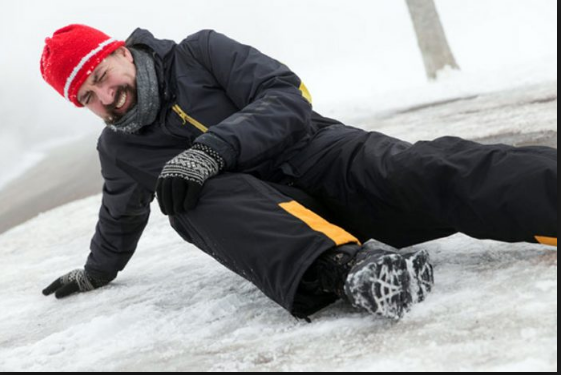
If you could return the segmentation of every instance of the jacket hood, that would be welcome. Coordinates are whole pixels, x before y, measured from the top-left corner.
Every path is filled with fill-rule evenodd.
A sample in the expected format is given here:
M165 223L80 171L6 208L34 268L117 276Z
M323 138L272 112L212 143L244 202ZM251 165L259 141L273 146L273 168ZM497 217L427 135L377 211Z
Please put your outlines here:
M176 44L175 42L170 40L156 39L150 31L144 29L138 28L126 39L126 46L134 47L145 46L149 48L153 51L163 60L173 51Z
M145 29L137 28L127 39L125 43L126 47L141 49L150 52L154 58L155 66L158 79L160 95L163 104L160 112L160 116L165 110L165 104L174 97L174 85L170 79L172 72L172 63L174 59L171 58L175 50L177 44L173 41L169 40L164 40L155 38L152 33Z

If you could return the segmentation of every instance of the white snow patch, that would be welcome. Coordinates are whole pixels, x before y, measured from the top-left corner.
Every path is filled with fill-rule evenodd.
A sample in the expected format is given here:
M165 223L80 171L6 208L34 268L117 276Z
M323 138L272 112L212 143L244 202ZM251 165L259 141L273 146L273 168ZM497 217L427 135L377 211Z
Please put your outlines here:
M426 301L417 305L399 322L378 319L340 302L314 316L312 324L297 321L248 282L227 270L201 251L182 241L155 206L150 223L130 264L109 287L61 300L42 296L41 290L61 274L81 266L87 255L101 197L96 196L61 207L40 216L0 236L0 253L3 269L0 279L0 371L134 371L138 370L241 371L499 371L515 369L521 371L552 371L557 365L557 253L546 247L526 244L507 244L490 241L477 241L461 235L425 244L435 264L435 288Z

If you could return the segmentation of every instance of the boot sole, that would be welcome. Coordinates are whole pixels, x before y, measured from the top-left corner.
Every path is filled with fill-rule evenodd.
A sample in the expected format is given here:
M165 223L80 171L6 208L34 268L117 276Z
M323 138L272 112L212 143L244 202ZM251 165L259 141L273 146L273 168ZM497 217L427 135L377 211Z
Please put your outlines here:
M433 267L430 262L430 254L425 250L421 250L408 257L405 257L407 266L407 270L411 277L410 294L412 298L411 303L419 303L425 300L428 293L432 291L434 284L434 272Z
M351 271L347 279L345 286L345 292L354 306L364 309L375 315L393 319L400 319L404 315L407 306L411 306L411 279L407 268L407 264L404 258L397 254L385 255L375 261L368 263L368 262L355 272Z

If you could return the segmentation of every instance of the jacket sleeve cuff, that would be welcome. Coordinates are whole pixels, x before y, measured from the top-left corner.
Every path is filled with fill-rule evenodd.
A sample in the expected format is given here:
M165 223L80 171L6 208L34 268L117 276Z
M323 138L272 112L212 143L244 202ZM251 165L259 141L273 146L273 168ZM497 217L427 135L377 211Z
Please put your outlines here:
M236 151L232 147L232 146L213 133L207 132L196 139L194 143L202 144L207 146L211 148L219 154L223 159L225 163L225 170L231 170L235 167L236 163L237 155Z
M109 273L105 272L101 272L90 265L90 264L86 263L84 267L85 271L91 276L97 279L104 280L108 283L116 279L118 272L111 272Z

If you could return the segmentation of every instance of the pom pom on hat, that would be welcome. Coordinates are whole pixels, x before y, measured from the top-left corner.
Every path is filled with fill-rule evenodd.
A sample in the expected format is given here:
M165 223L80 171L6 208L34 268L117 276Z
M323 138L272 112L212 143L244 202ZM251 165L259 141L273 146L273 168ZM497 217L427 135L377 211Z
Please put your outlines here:
M65 98L73 103L78 107L82 107L77 98L78 90L95 69L101 61L125 43L114 39L96 29L85 25L73 24L57 30L51 38L46 38L40 65L41 72L43 79Z

